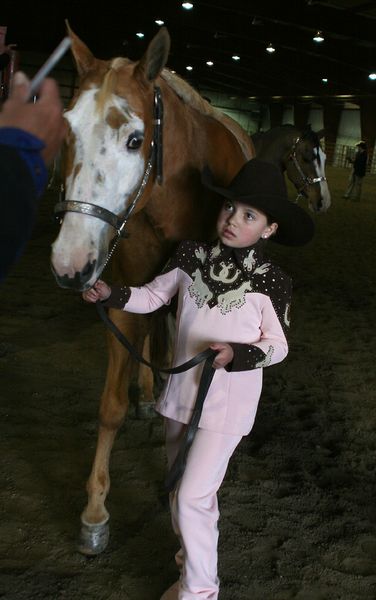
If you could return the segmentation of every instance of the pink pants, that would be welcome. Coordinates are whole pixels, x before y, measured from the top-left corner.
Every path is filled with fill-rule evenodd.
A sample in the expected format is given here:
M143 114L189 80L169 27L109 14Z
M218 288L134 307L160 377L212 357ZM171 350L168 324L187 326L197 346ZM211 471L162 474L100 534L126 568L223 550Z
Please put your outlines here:
M229 460L242 437L198 429L188 456L186 468L182 478L176 489L170 496L171 517L173 528L181 543L181 549L176 556L176 562L181 571L178 600L218 600L219 582L217 574L217 557L218 529L217 524L219 516L217 493L225 475ZM166 418L166 445L168 464L170 467L177 454L186 425Z

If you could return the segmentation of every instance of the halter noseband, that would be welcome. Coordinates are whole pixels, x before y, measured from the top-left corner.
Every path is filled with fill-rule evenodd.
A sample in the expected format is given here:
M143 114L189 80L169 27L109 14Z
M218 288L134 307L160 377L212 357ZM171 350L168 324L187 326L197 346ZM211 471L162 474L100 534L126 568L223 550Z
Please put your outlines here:
M75 212L92 216L97 218L107 223L116 230L116 237L112 247L108 255L102 270L108 263L120 239L128 237L125 226L136 206L138 201L142 195L147 184L154 164L156 168L156 180L160 186L163 181L163 139L162 135L163 125L163 102L160 88L155 85L154 92L153 123L153 137L150 146L150 150L143 177L136 194L131 202L127 207L123 216L120 217L107 209L95 204L72 200L61 200L54 206L54 213L58 219L67 212ZM62 184L60 194L64 195L64 187Z
M306 187L328 180L325 176L314 177L314 178L307 176L303 171L297 159L297 147L301 141L301 137L297 137L293 144L288 160L291 160L296 168L301 179L303 184L299 189L297 186L298 195L297 199L302 195Z

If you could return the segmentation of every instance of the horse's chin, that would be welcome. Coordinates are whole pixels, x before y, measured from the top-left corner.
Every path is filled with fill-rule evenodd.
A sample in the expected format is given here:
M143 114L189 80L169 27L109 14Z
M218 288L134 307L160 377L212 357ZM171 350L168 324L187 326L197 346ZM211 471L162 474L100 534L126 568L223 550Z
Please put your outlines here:
M308 200L308 206L311 212L318 214L325 214L328 210L331 204L331 198L329 193L324 190L321 195L313 193L312 194L308 193L306 196Z
M315 214L322 214L326 213L330 205L328 206L321 204L319 207L317 204L310 202L309 201L308 207L309 205L309 210Z

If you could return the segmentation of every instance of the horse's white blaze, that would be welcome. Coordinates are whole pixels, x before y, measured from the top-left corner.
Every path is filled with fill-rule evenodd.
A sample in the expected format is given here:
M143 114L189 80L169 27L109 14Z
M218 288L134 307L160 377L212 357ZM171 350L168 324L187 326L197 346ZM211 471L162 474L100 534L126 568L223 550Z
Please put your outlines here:
M95 204L105 208L118 215L124 211L130 196L136 189L143 175L145 163L141 150L129 150L126 144L130 135L136 131L143 135L144 123L128 106L124 99L114 95L107 101L102 114L96 109L95 96L98 89L91 89L82 93L73 109L64 113L75 137L75 152L73 168L66 182L66 199ZM94 217L79 213L66 213L59 235L52 247L52 263L57 275L72 277L83 269L87 263L96 260L102 263L106 256L108 244L114 232L111 226ZM104 120L113 107L126 117L125 122L118 128L112 127ZM98 270L102 264L97 264ZM95 273L91 279L95 280Z
M326 180L320 182L320 186L322 201L322 205L320 211L322 212L327 211L331 204L331 197L327 182ZM314 165L317 177L325 177L325 167L326 155L320 147L318 151L320 159L320 163L316 160L314 161Z

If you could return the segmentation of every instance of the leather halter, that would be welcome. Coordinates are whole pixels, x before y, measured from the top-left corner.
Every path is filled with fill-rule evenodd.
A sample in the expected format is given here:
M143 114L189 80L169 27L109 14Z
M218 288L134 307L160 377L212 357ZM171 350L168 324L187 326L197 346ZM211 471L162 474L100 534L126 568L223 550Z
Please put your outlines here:
M297 137L293 144L288 160L292 161L301 179L303 185L299 188L297 186L298 195L297 199L302 195L304 191L308 186L317 184L328 179L324 176L314 177L314 178L307 176L303 171L297 159L297 147L301 141L301 137Z
M118 243L121 238L127 238L128 234L125 230L125 226L143 193L151 174L153 167L156 166L156 181L160 186L163 181L163 103L160 88L155 85L154 90L153 123L153 137L150 146L149 157L147 161L143 177L136 193L133 199L126 209L123 215L119 216L105 208L95 204L72 200L61 200L54 206L54 214L59 220L67 212L74 212L92 216L104 221L116 230L116 236L111 249L106 259L103 269L108 263ZM63 184L61 187L61 195L65 194Z

